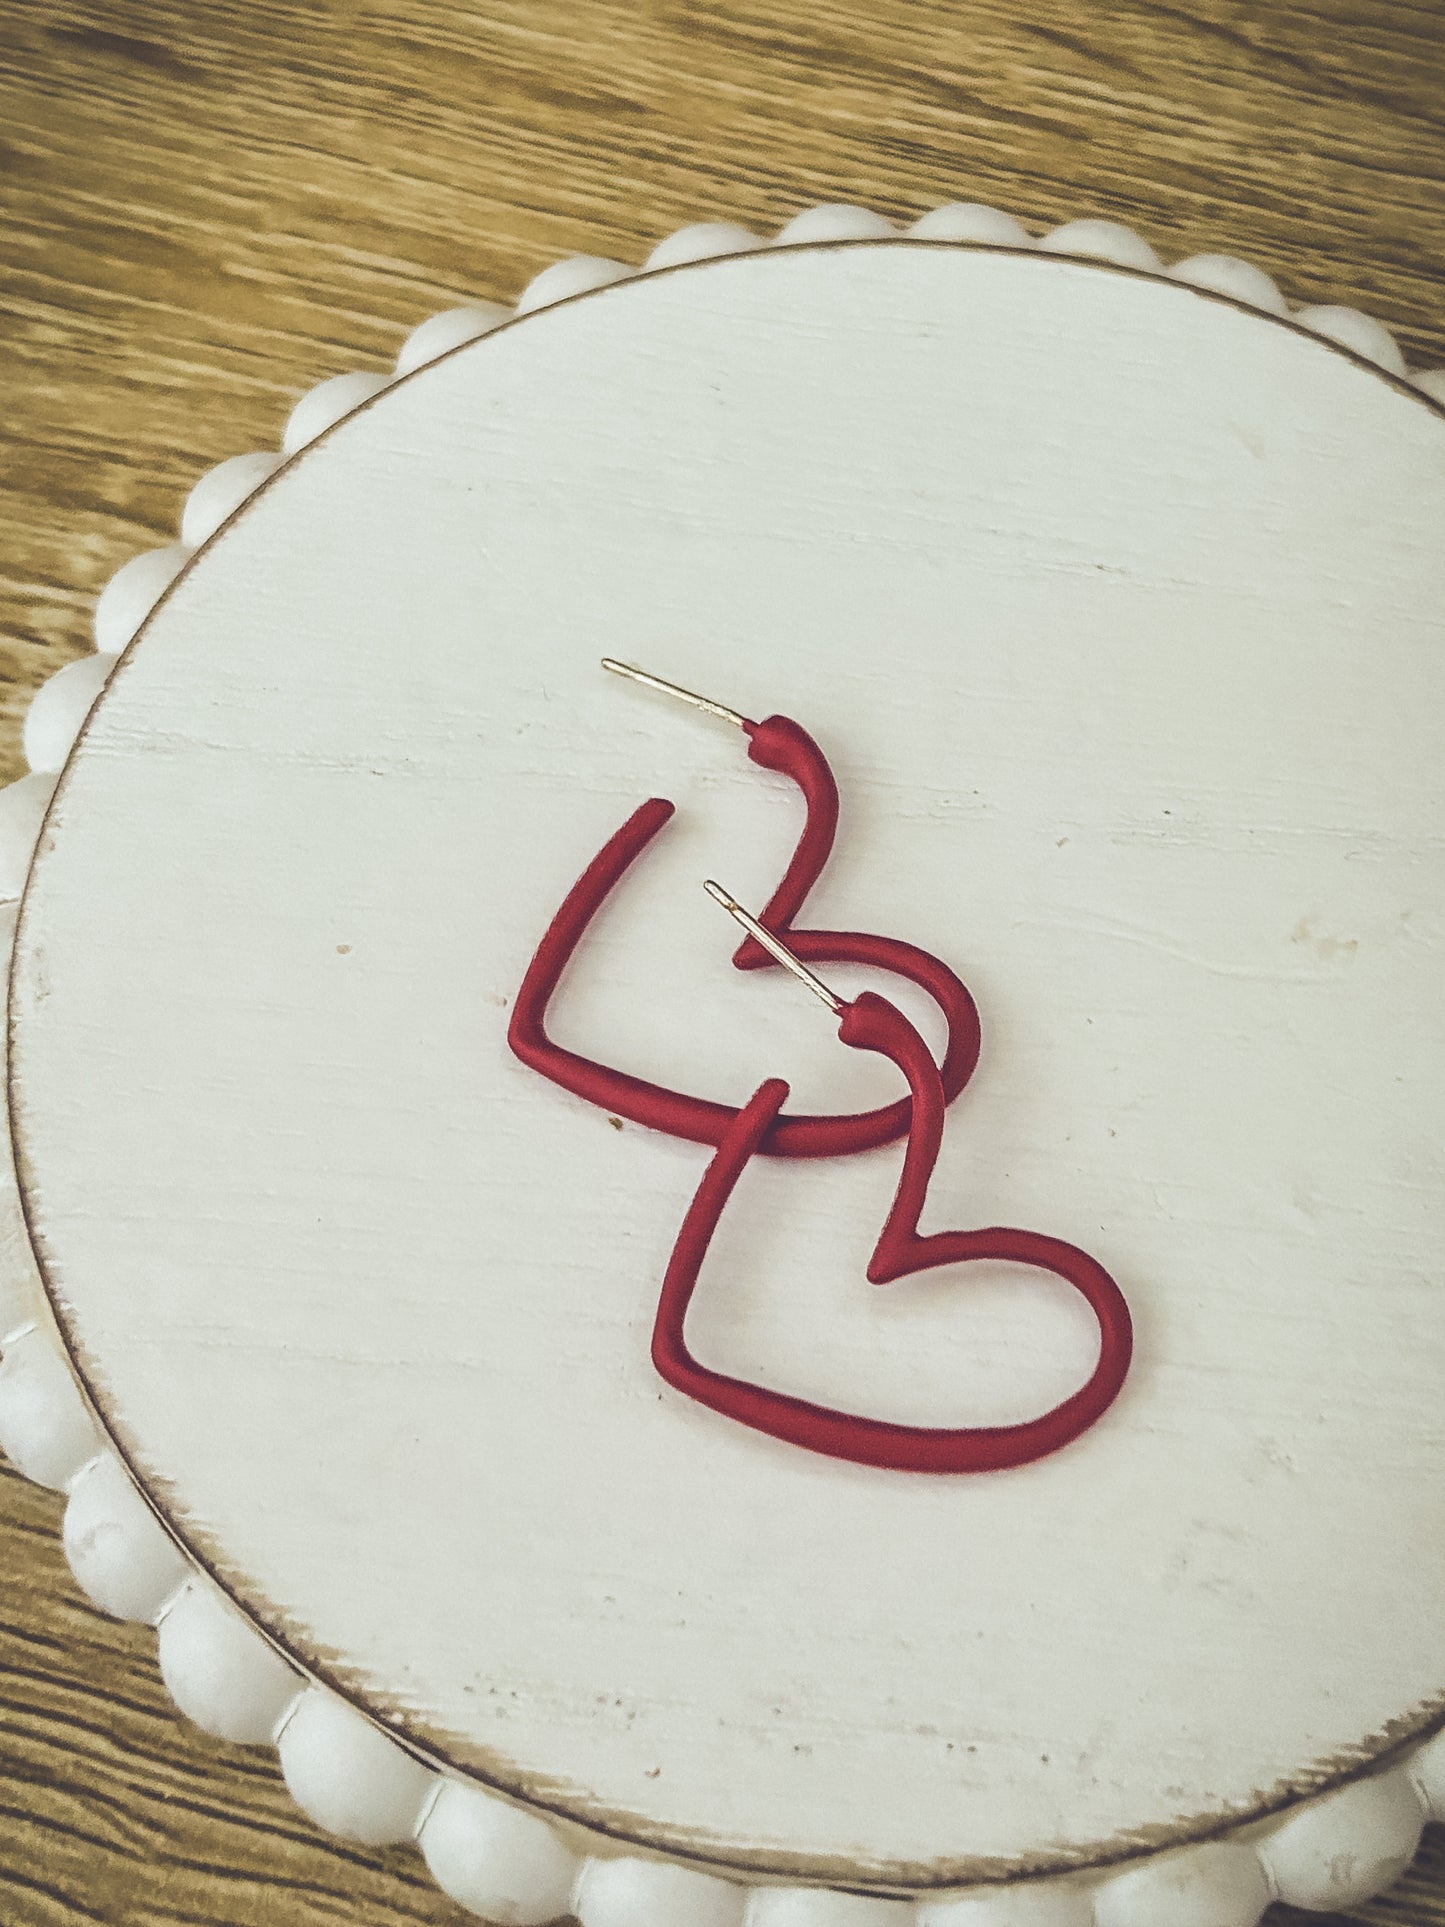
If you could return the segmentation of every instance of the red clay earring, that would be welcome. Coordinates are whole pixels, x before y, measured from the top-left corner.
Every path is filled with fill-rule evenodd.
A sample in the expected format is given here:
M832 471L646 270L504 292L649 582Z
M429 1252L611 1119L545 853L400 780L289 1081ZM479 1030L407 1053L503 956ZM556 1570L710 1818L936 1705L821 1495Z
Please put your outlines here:
M946 1102L937 1069L920 1035L895 1007L871 991L845 1003L715 883L707 888L777 960L805 982L838 1016L841 1042L888 1057L902 1072L913 1094L908 1144L897 1192L866 1272L871 1282L882 1284L945 1265L990 1260L1041 1269L1081 1292L1100 1326L1100 1356L1087 1382L1063 1402L1033 1420L1004 1426L933 1428L888 1422L823 1406L700 1366L687 1348L683 1326L711 1238L742 1171L764 1140L789 1092L785 1082L770 1079L757 1089L719 1145L687 1212L664 1279L654 1326L652 1357L659 1374L674 1388L740 1424L818 1454L880 1468L930 1474L970 1473L1019 1466L1058 1450L1094 1424L1119 1394L1132 1354L1132 1322L1122 1291L1102 1265L1077 1247L1041 1233L1001 1227L920 1235L917 1227L941 1141Z
M806 821L783 878L762 914L767 929L786 934L796 954L808 962L860 964L911 980L931 995L947 1021L948 1041L939 1072L945 1104L960 1094L976 1066L980 1045L979 1017L972 995L949 967L914 944L866 933L794 929L792 922L828 860L837 830L839 792L822 750L796 722L778 715L756 724L731 709L607 657L603 666L727 721L748 735L750 760L790 777L806 801ZM736 1108L655 1084L557 1045L546 1033L546 1010L569 961L608 894L674 813L672 803L657 797L642 805L593 859L567 895L539 945L517 993L508 1032L509 1046L519 1059L548 1079L616 1115L688 1140L717 1146L739 1116ZM910 1098L868 1112L773 1117L758 1148L766 1155L826 1158L894 1142L909 1128ZM759 968L774 962L764 947L749 937L733 957L738 968Z

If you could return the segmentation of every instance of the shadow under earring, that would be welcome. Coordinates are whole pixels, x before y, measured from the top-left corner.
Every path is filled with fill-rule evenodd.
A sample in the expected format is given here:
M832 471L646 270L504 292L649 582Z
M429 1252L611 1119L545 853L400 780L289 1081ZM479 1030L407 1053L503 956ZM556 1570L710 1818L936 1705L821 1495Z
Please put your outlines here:
M975 1473L1019 1466L1055 1452L1092 1426L1118 1396L1132 1356L1132 1320L1121 1289L1101 1263L1071 1243L1040 1233L1002 1226L922 1235L917 1228L942 1139L945 1104L939 1073L919 1033L893 1005L870 991L844 1003L714 883L706 887L766 948L828 1004L838 1019L843 1044L884 1055L901 1070L912 1096L907 1148L898 1188L866 1272L871 1283L884 1284L940 1266L988 1261L1041 1270L1076 1289L1090 1306L1099 1327L1100 1353L1089 1379L1071 1396L1036 1418L1011 1425L940 1428L894 1423L832 1408L708 1369L687 1348L684 1325L704 1259L721 1216L746 1165L762 1145L788 1094L787 1083L773 1078L759 1086L719 1145L685 1217L662 1285L652 1339L653 1365L674 1389L745 1426L815 1453L879 1468L929 1474Z

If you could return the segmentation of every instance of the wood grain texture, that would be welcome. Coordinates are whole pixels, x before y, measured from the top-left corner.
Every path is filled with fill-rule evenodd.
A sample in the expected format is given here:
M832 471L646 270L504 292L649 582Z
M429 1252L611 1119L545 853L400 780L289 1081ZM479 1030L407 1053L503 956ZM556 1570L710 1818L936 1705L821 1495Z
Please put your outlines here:
M201 468L245 448L273 445L289 402L312 381L352 367L383 368L415 320L473 294L506 298L551 257L578 248L635 260L671 225L727 217L766 229L814 199L853 199L905 217L942 198L990 199L1039 226L1093 210L1131 221L1168 257L1215 247L1256 259L1297 299L1358 303L1396 328L1412 361L1445 363L1444 21L1434 0L1256 6L1249 0L1082 9L1059 0L677 4L496 0L483 12L443 0L319 6L288 0L62 7L13 0L0 23L0 158L6 411L0 501L0 636L5 774L19 774L18 722L33 687L86 646L93 593L128 554L169 538L181 498ZM271 1762L188 1734L167 1707L146 1633L110 1626L79 1601L58 1552L59 1502L5 1473L0 1511L0 1614L7 1658L0 1679L0 1919L19 1927L76 1921L282 1927L460 1921L409 1853L374 1855L322 1840L293 1810ZM1445 1922L1445 1855L1435 1839L1411 1877L1363 1919Z

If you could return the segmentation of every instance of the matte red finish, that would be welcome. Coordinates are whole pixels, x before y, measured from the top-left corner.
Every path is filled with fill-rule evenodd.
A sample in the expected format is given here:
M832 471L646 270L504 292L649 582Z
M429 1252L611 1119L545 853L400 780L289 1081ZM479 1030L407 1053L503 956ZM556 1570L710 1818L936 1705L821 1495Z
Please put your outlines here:
M749 758L760 766L788 776L802 792L806 811L804 827L783 878L757 919L769 930L781 936L788 931L825 866L834 844L839 816L839 791L829 763L814 739L789 717L772 716L759 723L747 722L744 726L749 739ZM776 966L774 959L748 934L733 956L734 965L742 970Z
M838 790L822 750L797 724L778 716L746 725L751 760L789 775L805 797L807 820L786 872L759 920L806 963L861 963L908 978L929 992L948 1020L948 1046L938 1067L915 1028L886 1000L868 991L843 1008L839 1034L846 1046L884 1054L904 1072L910 1096L867 1113L786 1117L787 1084L768 1079L740 1109L668 1089L557 1046L545 1032L546 1009L569 962L606 896L674 814L673 804L657 797L643 804L593 859L561 904L523 978L509 1026L509 1045L522 1062L588 1101L661 1131L717 1147L682 1225L661 1290L652 1343L653 1364L671 1386L739 1423L817 1453L885 1469L932 1473L977 1472L1021 1465L1057 1450L1091 1426L1116 1397L1130 1366L1133 1326L1116 1281L1097 1261L1072 1244L1036 1232L1000 1227L922 1235L917 1226L940 1148L946 1105L964 1089L979 1059L979 1016L969 991L944 963L912 945L867 933L799 930L792 925L831 853L838 821ZM753 1154L824 1158L878 1146L906 1133L908 1141L898 1188L866 1273L877 1284L953 1263L1004 1262L1047 1272L1079 1290L1094 1311L1102 1339L1097 1363L1085 1386L1037 1419L1008 1426L937 1428L892 1423L836 1410L707 1369L687 1351L683 1326L709 1243L740 1175ZM774 959L750 936L733 956L738 968L776 967Z
M950 1264L993 1260L1049 1272L1081 1292L1095 1314L1100 1330L1100 1356L1087 1382L1067 1399L1034 1420L1002 1426L935 1428L888 1422L827 1407L708 1369L688 1352L684 1324L708 1245L742 1171L763 1142L789 1092L782 1080L768 1080L754 1093L717 1149L687 1212L664 1279L653 1333L652 1356L658 1372L674 1388L741 1424L816 1453L874 1467L930 1474L972 1473L1019 1466L1058 1450L1091 1426L1116 1398L1130 1368L1133 1323L1122 1292L1106 1269L1078 1247L1040 1233L1005 1227L920 1234L917 1228L941 1142L945 1103L938 1072L920 1035L895 1007L871 992L845 1006L838 1035L847 1046L881 1053L900 1067L913 1093L908 1143L896 1196L868 1267L868 1279L879 1284Z
M643 804L598 853L569 892L545 934L518 990L508 1031L509 1045L518 1058L545 1077L613 1114L688 1140L717 1146L738 1117L738 1108L663 1087L555 1044L546 1031L546 1010L572 955L609 892L675 812L672 803L656 797ZM828 859L837 827L837 787L821 750L799 726L786 718L776 717L748 726L751 759L796 781L808 807L805 825L781 883L759 919L807 963L866 965L914 981L934 999L945 1017L949 1036L939 1071L946 1103L963 1091L979 1060L980 1030L977 1008L966 986L946 964L911 943L868 933L795 929L791 923ZM860 1113L778 1116L770 1121L759 1148L766 1155L817 1158L845 1155L895 1141L909 1129L910 1099ZM739 968L778 967L750 937L733 957Z

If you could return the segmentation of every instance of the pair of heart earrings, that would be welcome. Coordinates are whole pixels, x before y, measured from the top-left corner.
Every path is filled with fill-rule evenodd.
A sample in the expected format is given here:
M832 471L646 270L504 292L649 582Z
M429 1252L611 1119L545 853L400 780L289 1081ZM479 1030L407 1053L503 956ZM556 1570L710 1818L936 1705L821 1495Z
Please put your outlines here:
M980 1024L974 999L952 969L914 945L869 933L798 929L794 924L834 845L839 813L838 787L821 749L796 722L778 715L760 722L609 657L602 666L737 726L748 738L751 761L789 777L805 799L805 824L781 883L756 919L713 881L704 886L748 933L732 960L742 970L781 964L830 1007L843 1045L885 1056L901 1071L909 1095L872 1111L826 1115L788 1115L786 1082L768 1078L741 1108L662 1087L558 1046L546 1033L546 1012L563 973L608 895L673 814L672 803L657 797L643 804L593 859L561 904L531 961L515 1001L507 1039L516 1056L541 1075L615 1115L716 1148L685 1216L661 1288L652 1341L653 1365L673 1388L745 1426L813 1452L874 1467L933 1474L969 1473L1022 1465L1068 1445L1099 1418L1121 1390L1132 1355L1132 1325L1125 1298L1107 1269L1077 1246L1040 1233L1002 1226L922 1235L917 1227L941 1144L947 1106L964 1090L979 1060ZM866 1271L878 1286L938 1267L987 1261L1048 1273L1081 1293L1097 1321L1100 1345L1094 1371L1074 1394L1036 1418L1015 1424L942 1428L910 1425L837 1410L707 1368L685 1343L685 1323L709 1244L738 1181L753 1155L826 1158L882 1146L902 1137L908 1139L899 1184ZM819 963L861 964L909 979L930 994L947 1022L947 1045L938 1064L914 1026L891 1002L870 990L844 1002L809 967Z

